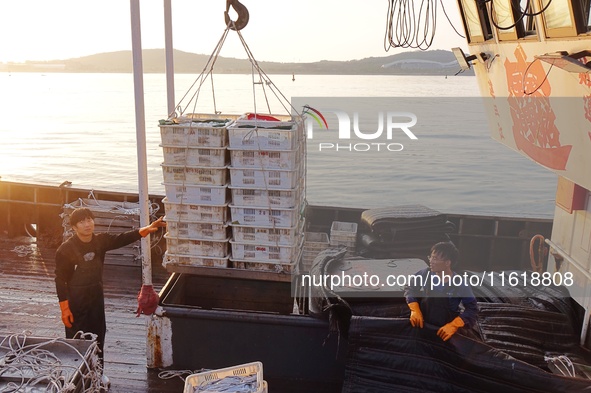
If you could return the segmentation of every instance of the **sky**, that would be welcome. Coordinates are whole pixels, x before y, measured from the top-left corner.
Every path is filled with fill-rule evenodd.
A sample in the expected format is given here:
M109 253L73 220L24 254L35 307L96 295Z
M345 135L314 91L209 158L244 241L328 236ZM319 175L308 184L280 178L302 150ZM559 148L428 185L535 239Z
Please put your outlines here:
M250 23L241 31L255 58L260 61L299 62L311 62L325 60L351 60L369 57L381 57L415 49L383 49L389 0L241 0L250 12ZM0 4L0 62L14 62L68 59L104 52L131 50L130 0L2 0ZM173 48L192 53L211 54L225 28L223 13L226 5L225 0L172 0ZM164 8L162 0L142 0L140 4L141 13L142 47L148 49L164 47ZM444 15L439 0L428 0L437 4L437 27L435 40L431 49L448 49L459 46L466 47L465 40L455 33ZM246 58L245 53L235 33L227 38L220 56ZM458 30L463 33L456 2L444 1L447 13Z

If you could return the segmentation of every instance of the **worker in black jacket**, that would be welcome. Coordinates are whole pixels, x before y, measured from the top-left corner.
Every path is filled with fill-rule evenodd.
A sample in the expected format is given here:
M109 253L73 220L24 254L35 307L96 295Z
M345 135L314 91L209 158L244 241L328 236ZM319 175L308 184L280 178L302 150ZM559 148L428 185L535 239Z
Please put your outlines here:
M104 342L106 330L103 287L103 268L106 251L115 249L128 245L156 231L161 227L167 226L161 217L148 226L119 234L95 233L94 215L89 208L77 208L69 215L70 224L75 234L61 245L56 252L55 283L63 322L65 326L66 338L73 338L78 331L86 333L93 333L97 335L97 342L100 350L99 354L102 364Z

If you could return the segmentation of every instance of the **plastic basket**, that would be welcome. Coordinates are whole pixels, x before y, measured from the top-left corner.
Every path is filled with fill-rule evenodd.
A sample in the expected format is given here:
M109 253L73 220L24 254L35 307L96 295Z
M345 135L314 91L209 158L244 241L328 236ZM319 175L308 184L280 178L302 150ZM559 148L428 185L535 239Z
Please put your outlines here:
M164 164L169 165L181 165L207 167L225 167L228 163L228 152L226 148L214 148L182 147L159 145L162 147L164 160Z
M221 257L202 256L188 255L178 255L172 254L167 251L164 255L162 264L165 268L168 266L200 266L222 268L227 268L229 264L229 256Z
M193 239L173 237L168 234L165 234L167 249L171 254L191 255L195 255L215 257L220 257L222 258L228 256L229 248L228 238L222 240L202 239Z
M265 227L269 227L290 228L294 226L298 223L300 216L299 208L281 208L245 207L235 206L231 204L230 206L232 221L232 225L245 225Z
M304 235L304 241L302 263L302 270L307 272L311 268L312 264L319 252L324 250L330 248L330 244L328 235L323 232L306 232Z
M171 202L210 205L222 205L229 201L229 191L227 186L218 186L198 185L188 184L182 185L176 184L162 183L165 187L165 192L167 199Z
M177 119L178 124L161 124L160 128L162 145L184 147L192 146L201 147L222 147L227 146L228 139L227 126L239 116L235 115L220 115L198 114L189 114L183 118Z
M169 220L167 215L164 219L166 221L167 225L166 229L170 237L176 237L197 239L218 240L223 240L228 238L230 234L230 229L227 224L217 223L194 222L184 221L177 221Z
M297 186L300 173L299 169L291 170L268 170L249 168L237 168L229 167L230 175L230 185L233 187L246 187L270 189L292 189Z
M280 190L261 189L251 188L230 187L233 205L238 206L275 207L290 208L301 205L302 200L301 200L303 193L300 187L294 189Z
M228 171L226 167L220 167L216 168L212 167L194 167L162 164L164 183L176 184L181 183L197 185L202 185L223 186L227 184L228 178Z
M170 202L166 197L162 201L165 207L166 215L170 220L179 221L205 222L208 223L226 223L229 217L228 210L228 205L209 205L191 204Z
M277 169L296 169L302 158L303 150L300 149L284 151L279 150L275 151L247 150L239 149L240 150L229 149L230 155L230 160L232 167L239 168Z
M214 370L193 374L185 379L184 393L194 393L196 388L200 386L199 393L212 393L217 391L215 390L208 390L206 386L227 377L249 377L256 376L256 382L252 392L255 393L263 391L263 364L259 361L250 363Z
M238 269L248 270L252 270L275 273L284 274L297 274L299 271L299 261L301 258L301 252L300 255L291 262L289 263L281 263L266 261L256 261L240 260L233 257L230 258L233 268Z
M232 257L237 260L248 261L266 262L289 263L293 261L294 257L298 255L300 244L297 243L289 245L272 245L264 244L242 243L230 240L232 251Z
M278 228L260 227L240 225L232 225L232 233L234 241L245 243L273 244L290 245L297 244L299 234L300 234L304 224L304 220L302 220L300 224L289 228Z
M303 138L303 121L285 121L241 120L239 119L228 127L229 145L230 149L257 150L293 150L297 148L298 144Z

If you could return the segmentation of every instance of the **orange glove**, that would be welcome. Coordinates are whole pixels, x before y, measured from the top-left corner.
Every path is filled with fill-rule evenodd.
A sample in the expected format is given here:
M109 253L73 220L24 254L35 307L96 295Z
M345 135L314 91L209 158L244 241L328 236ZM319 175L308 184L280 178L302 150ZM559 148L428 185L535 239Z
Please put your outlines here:
M424 322L423 316L418 302L413 302L408 304L408 308L409 307L411 311L410 318L410 322L413 327L418 327L423 328Z
M61 317L64 324L67 328L71 328L74 321L74 317L70 310L69 305L69 301L67 300L63 300L65 301L59 302L59 304L61 311Z
M453 320L440 328L437 333L437 334L443 341L447 341L449 339L455 334L457 330L465 325L464 321L458 316Z

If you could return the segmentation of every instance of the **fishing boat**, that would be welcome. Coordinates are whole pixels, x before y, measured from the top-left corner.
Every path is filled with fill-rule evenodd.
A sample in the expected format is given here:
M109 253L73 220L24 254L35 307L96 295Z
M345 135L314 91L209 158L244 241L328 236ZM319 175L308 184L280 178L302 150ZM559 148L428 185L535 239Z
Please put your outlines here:
M513 271L521 289L527 283L543 291L542 295L529 293L528 299L545 299L546 288L567 288L574 318L561 319L563 312L548 313L525 304L499 303L511 296L480 292L482 303L482 326L499 316L509 315L509 327L489 322L488 337L475 338L457 335L447 346L411 333L399 297L394 301L361 298L347 299L354 315L330 316L312 305L316 300L308 289L292 292L297 275L249 269L167 265L171 275L161 291L159 309L148 321L147 364L149 368L217 369L261 360L270 391L360 392L365 391L591 391L589 376L589 337L591 233L589 200L591 181L587 169L591 165L589 121L589 43L588 28L589 6L572 0L528 1L519 8L512 3L457 1L470 51L454 50L461 68L473 68L483 97L492 138L557 174L556 206L553 221L446 214L444 218L455 225L446 235L460 247L466 270L476 270L469 262L486 256L489 282ZM3 227L15 232L34 222L38 233L52 232L53 218L72 197L86 197L88 190L0 182ZM508 330L524 330L523 315L548 323L539 330L550 329L549 339L567 325L571 328L566 338L568 352L577 356L574 362L553 351L545 353L544 342L524 343L518 348L541 346L534 359L548 358L547 365L533 364L528 352L506 345L511 337L525 337L515 332L494 341L495 328L501 335ZM361 224L364 209L310 206L305 210L306 232L329 233L334 221ZM362 355L400 344L409 351L396 354L382 352L382 363L369 362ZM529 249L536 235L540 235L549 252L530 264L535 253ZM421 264L419 256L396 253L386 260L396 265L410 259L415 267ZM331 331L334 317L349 324L349 334ZM412 367L414 363L427 352L432 354L422 372ZM149 199L165 208L162 194ZM371 269L365 260L360 261L362 269ZM571 362L566 369L556 360ZM116 198L136 200L134 196L120 196Z
M286 278L273 273L259 274L229 270L219 274L204 268L178 269L162 291L162 315L152 319L152 330L160 351L168 341L171 352L158 354L165 364L204 365L205 361L217 368L224 364L263 360L270 379L283 391L375 391L590 391L588 346L590 257L589 192L591 181L586 170L591 164L588 101L589 75L591 68L587 64L590 39L588 33L589 6L572 1L506 3L459 0L458 5L469 47L468 56L459 48L453 49L461 69L474 68L486 111L492 138L554 172L559 177L551 236L532 236L531 241L542 239L537 262L532 261L531 268L517 265L489 269L488 289L494 290L494 281L502 280L500 292L483 292L483 280L475 291L482 301L479 339L460 337L447 346L411 333L402 307L395 311L400 302L387 305L385 314L366 313L380 306L360 306L356 300L331 303L328 295L315 310L328 315L312 315L317 297L295 292L295 305L288 301ZM399 26L422 22L421 15L399 11ZM562 347L544 332L546 328L565 337L568 345ZM189 346L184 338L196 331L207 338ZM408 45L410 36L390 34L399 40L394 46ZM241 296L253 288L261 311L253 310L253 295ZM204 308L201 302L206 296L201 291L218 294ZM214 284L220 291L207 287L212 275L226 284ZM238 310L215 308L217 298ZM342 328L327 338L326 327L335 324ZM237 291L230 301L223 289L229 286ZM365 270L375 266L376 262L358 262ZM309 210L306 215L308 225L313 225L314 214ZM396 256L391 265L402 265L401 255ZM541 307L540 300L561 299ZM513 285L503 280L506 275L514 277ZM556 324L550 322L554 317L567 318ZM460 248L467 253L470 246L460 244ZM314 262L323 265L321 253ZM321 231L328 231L328 222L324 222ZM548 259L544 257L544 247L549 248ZM332 298L343 299L332 291ZM350 222L362 224L357 217Z

